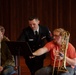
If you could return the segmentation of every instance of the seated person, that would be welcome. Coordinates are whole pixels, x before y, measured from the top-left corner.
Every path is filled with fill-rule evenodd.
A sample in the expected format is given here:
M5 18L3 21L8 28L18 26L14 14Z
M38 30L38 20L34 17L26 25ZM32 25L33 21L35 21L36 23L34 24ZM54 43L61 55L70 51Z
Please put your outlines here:
M3 26L0 26L0 75L13 75L10 73L14 72L14 70L15 62L13 57L9 49L8 48L8 47L5 42L5 41L9 41L9 40L5 35L4 37L5 30Z
M69 41L70 33L61 28L57 28L59 29L55 29L53 33L53 41L52 41L48 43L42 48L39 49L33 53L34 56L31 56L32 59L36 56L39 56L47 52L50 52L50 66L44 67L39 70L34 74L37 75L73 75L74 73L74 68L73 68L76 64L76 52L74 47Z

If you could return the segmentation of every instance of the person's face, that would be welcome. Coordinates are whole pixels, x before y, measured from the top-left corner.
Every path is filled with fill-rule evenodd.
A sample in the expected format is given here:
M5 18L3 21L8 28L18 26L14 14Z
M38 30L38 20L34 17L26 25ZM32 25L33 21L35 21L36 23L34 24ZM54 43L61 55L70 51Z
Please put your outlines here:
M39 20L34 19L30 21L29 22L29 26L30 26L32 30L37 30L38 29L39 21Z
M3 38L3 34L0 30L0 43Z
M61 43L61 37L59 32L53 32L53 38L55 43L60 45Z
M5 30L1 28L0 28L0 30L4 36Z

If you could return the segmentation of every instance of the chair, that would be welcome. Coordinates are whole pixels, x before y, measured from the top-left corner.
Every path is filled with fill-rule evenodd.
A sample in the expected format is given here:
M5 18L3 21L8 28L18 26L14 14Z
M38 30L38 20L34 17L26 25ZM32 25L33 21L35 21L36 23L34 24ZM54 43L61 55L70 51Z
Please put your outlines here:
M15 65L14 70L11 74L12 75L21 75L20 70L20 64L19 66L20 62L19 64L20 60L19 62L19 57L15 55L14 57L15 61Z

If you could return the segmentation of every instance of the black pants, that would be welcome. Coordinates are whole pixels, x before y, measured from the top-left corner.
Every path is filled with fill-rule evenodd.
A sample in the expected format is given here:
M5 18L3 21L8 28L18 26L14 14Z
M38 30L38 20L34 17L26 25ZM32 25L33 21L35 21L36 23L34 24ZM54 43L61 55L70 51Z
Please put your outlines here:
M28 67L31 73L31 75L35 75L35 72L39 69L43 67L43 61L44 59L33 58L31 59L25 59L26 64Z

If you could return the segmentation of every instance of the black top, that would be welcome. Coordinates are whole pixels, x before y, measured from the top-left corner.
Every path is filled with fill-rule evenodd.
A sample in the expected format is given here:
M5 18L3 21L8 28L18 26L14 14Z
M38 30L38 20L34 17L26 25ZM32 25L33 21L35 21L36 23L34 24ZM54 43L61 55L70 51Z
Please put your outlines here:
M33 52L39 48L43 47L45 44L45 40L50 41L52 40L51 32L49 30L46 26L43 26L39 25L39 34L36 38L33 31L30 27L28 27L24 29L23 30L21 34L18 39L18 41L24 41L22 42L27 41L32 51Z

